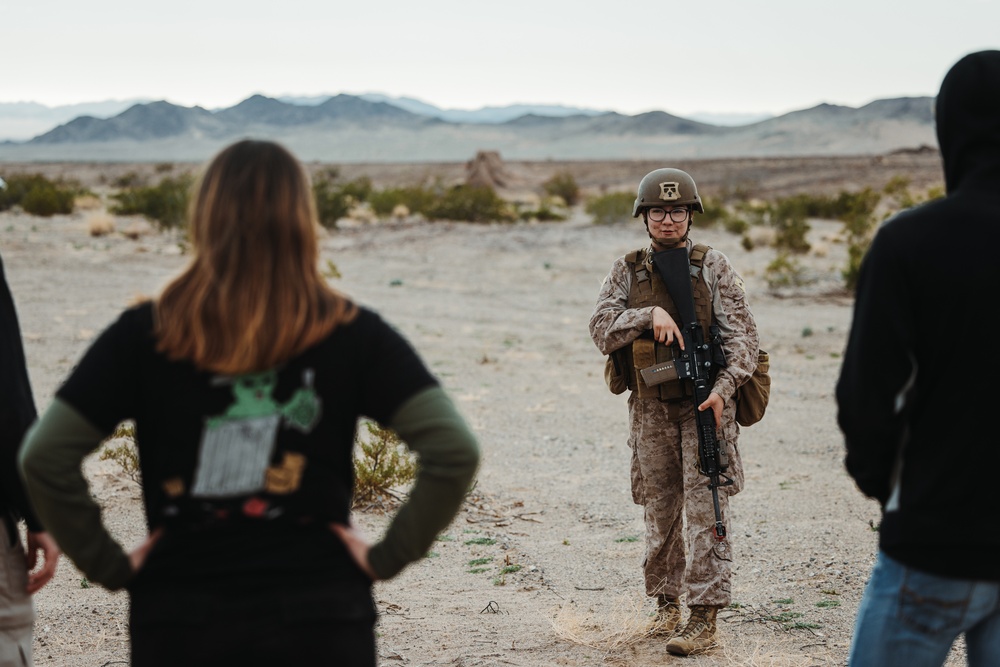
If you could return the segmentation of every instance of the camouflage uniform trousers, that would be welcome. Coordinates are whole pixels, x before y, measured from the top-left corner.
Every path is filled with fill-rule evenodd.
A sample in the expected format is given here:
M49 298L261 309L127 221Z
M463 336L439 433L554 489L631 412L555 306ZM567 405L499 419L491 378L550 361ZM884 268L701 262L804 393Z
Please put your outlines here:
M732 552L729 537L728 498L742 489L744 478L737 443L739 428L735 421L735 403L731 400L726 403L720 437L728 443L730 463L727 474L734 479L734 485L719 488L719 502L727 537L720 541L714 534L715 514L707 477L699 473L698 440L693 406L689 403L682 406L679 421L671 422L667 416L667 405L658 399L639 399L634 392L629 399L632 457L631 471L633 500L644 507L646 546L643 568L647 596L663 595L676 598L686 593L686 605L727 606L731 601Z

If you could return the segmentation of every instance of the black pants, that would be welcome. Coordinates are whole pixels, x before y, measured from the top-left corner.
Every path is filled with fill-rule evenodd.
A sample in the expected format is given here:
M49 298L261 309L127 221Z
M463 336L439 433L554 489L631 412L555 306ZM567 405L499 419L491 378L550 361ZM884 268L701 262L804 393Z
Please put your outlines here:
M348 667L374 667L376 663L374 628L376 613L369 586L359 582L326 583L303 588L260 591L251 582L238 593L147 586L131 591L130 626L132 665L136 667L185 667L230 665L272 667L279 665L332 665Z

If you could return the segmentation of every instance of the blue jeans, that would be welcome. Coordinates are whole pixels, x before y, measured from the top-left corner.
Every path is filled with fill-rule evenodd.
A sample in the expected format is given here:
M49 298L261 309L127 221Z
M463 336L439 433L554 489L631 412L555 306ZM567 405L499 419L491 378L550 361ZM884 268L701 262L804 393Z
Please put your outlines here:
M961 634L965 634L969 665L973 667L995 667L1000 665L1000 582L954 579L926 573L906 566L890 558L880 551L859 608L848 664L852 667L940 667L946 659L953 643Z

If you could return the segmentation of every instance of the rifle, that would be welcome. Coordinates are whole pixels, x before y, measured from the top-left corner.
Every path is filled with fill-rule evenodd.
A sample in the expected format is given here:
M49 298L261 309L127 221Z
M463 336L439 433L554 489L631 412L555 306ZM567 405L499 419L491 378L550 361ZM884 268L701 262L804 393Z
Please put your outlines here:
M710 340L706 341L703 328L697 321L691 278L690 262L686 246L652 253L652 261L681 316L681 329L685 347L674 361L678 377L692 382L694 407L699 443L699 472L709 478L708 487L711 491L715 516L715 536L721 542L727 535L722 520L718 492L719 487L732 485L735 481L725 474L728 469L728 446L717 437L714 414L711 410L699 411L698 406L709 398L710 390L710 373L713 365L725 368L726 364L721 343L721 334L717 326L712 325L709 330Z

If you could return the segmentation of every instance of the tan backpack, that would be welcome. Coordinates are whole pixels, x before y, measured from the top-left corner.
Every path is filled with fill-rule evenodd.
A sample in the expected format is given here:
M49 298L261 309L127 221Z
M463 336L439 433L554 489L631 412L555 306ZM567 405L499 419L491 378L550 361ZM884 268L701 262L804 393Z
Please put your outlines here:
M770 386L771 382L769 374L769 354L765 351L759 348L757 366L751 377L736 390L736 420L739 425L746 427L757 423L763 418L769 399Z

